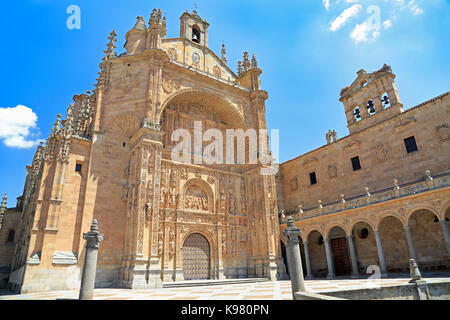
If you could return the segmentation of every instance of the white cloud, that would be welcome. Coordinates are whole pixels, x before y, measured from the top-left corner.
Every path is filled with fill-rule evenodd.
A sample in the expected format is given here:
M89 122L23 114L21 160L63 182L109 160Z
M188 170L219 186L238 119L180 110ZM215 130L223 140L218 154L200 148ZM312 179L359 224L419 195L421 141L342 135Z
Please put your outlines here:
M391 20L387 20L383 22L383 25L384 29L390 29L388 28L392 27L392 22Z
M331 23L330 30L334 32L335 31L342 27L347 21L349 19L354 16L358 14L362 7L360 4L356 4L354 5L353 5L349 8L345 10Z
M328 11L330 5L330 1L328 0L324 0L322 1L324 6Z
M39 139L33 140L33 131L39 130L36 124L37 120L37 115L28 107L22 105L18 105L13 108L0 108L0 138L6 146L17 148L30 148L36 146L41 140Z
M379 29L374 25L369 23L366 21L361 24L357 24L351 33L350 36L356 43L360 42L364 42L377 39L380 35Z

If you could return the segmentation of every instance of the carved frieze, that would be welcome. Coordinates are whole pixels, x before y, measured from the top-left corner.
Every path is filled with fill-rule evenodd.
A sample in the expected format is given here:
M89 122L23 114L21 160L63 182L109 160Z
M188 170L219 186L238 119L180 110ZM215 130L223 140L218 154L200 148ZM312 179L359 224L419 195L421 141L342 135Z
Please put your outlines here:
M450 138L450 129L448 125L446 124L444 124L437 127L436 128L436 134L440 142L444 142L449 140Z
M180 89L181 85L180 81L176 79L174 79L166 75L164 77L163 75L162 86L164 91L168 94L172 93L172 92Z

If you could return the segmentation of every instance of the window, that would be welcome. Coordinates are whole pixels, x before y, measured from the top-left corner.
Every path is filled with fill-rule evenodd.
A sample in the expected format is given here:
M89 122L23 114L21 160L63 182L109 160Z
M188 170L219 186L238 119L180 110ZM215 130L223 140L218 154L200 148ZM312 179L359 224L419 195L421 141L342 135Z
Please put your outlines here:
M361 169L360 161L358 156L357 156L353 158L351 158L351 159L353 171L356 171Z
M82 168L82 164L80 163L76 163L75 170L75 172L81 173Z
M354 119L355 121L359 121L361 120L361 116L359 106L355 106L357 107L355 108L353 113Z
M12 242L14 241L15 231L13 230L9 230L8 235L7 242Z
M123 147L126 147L126 142L123 142Z
M317 183L316 173L314 172L313 172L309 174L310 178L310 184L313 185Z
M360 239L367 239L369 235L369 230L367 228L363 228L359 231L358 235Z
M405 146L407 151L407 153L411 153L417 151L418 151L417 145L415 139L413 135L412 137L411 137L404 139Z
M198 26L194 26L192 29L192 41L198 43L200 43L200 30Z

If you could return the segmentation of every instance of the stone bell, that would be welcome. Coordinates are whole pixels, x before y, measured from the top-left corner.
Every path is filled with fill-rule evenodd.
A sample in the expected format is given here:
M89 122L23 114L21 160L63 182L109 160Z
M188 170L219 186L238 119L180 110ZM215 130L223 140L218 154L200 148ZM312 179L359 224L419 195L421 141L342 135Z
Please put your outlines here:
M374 104L372 100L370 100L369 102L368 100L367 109L368 109L370 113L375 113Z

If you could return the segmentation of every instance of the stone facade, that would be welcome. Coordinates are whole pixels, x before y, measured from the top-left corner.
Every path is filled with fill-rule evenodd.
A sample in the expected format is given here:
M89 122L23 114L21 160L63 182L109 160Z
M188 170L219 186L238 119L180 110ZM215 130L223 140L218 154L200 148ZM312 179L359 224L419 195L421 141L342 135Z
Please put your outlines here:
M125 52L119 55L115 53L116 32L111 32L94 91L75 96L64 121L59 114L46 144L38 147L28 172L18 214L4 214L4 224L16 225L16 250L2 251L5 226L0 232L0 266L10 266L8 287L15 291L32 292L79 288L85 253L83 235L95 218L104 237L99 249L96 282L96 287L161 288L162 282L184 280L184 268L195 259L203 259L202 274L211 279L265 277L274 280L285 277L285 266L282 259L284 218L291 214L302 231L300 249L305 277L359 276L370 270L381 275L390 272L408 272L410 257L416 259L423 271L448 270L450 252L449 221L450 217L449 126L450 92L446 93L404 112L394 81L395 76L387 64L372 74L360 69L354 83L340 92L351 134L339 140L334 129L326 134L326 145L282 164L277 176L259 174L263 164L230 164L184 163L173 160L171 153L176 144L171 138L177 129L184 129L195 137L198 122L205 129L266 129L265 104L268 94L261 89L257 61L245 52L236 74L228 67L224 45L219 57L208 48L208 23L195 12L183 14L180 19L180 37L166 39L166 21L160 11L154 10L147 25L141 16L126 35ZM198 160L199 154L195 149L188 158ZM195 245L184 251L186 242Z
M6 193L0 206L0 288L5 288L7 284L11 268L14 252L18 237L19 230L17 228L20 223L21 214L20 201L20 196L16 208L7 208L7 196Z
M260 89L259 70L255 57L251 61L246 52L236 75L227 65L225 47L220 58L208 48L208 23L196 13L182 13L179 38L166 38L166 21L160 11L153 10L147 26L142 17L138 17L136 24L126 35L125 52L117 56L115 50L116 33L110 34L95 90L75 96L64 121L59 114L46 144L38 147L26 181L21 232L9 282L10 289L26 292L79 288L85 249L82 234L88 230L92 219L96 219L104 239L99 248L96 282L97 287L157 288L162 286L162 281L183 281L183 246L187 237L195 233L206 237L209 254L206 258L209 279L263 277L275 280L285 274L280 248L275 176L260 174L261 164L224 165L200 163L186 164L171 160L172 132L180 127L194 134L194 121L199 121L204 129L217 128L223 132L227 129L266 129L265 104L268 94Z
M348 87L342 89L340 101L344 104L350 135L337 139L335 132L330 130L326 135L327 144L317 149L281 164L277 182L279 193L279 207L284 211L283 216L293 215L297 221L295 225L303 229L301 250L308 251L310 268L307 272L310 277L345 275L358 276L376 268L381 275L390 272L408 272L410 258L416 259L423 271L450 270L450 246L449 231L450 209L450 153L450 131L449 127L450 91L404 112L394 81L395 76L389 66L384 65L380 70L370 73L360 69L357 79Z

